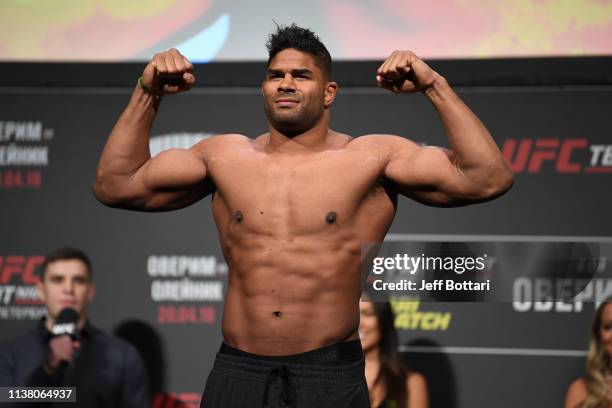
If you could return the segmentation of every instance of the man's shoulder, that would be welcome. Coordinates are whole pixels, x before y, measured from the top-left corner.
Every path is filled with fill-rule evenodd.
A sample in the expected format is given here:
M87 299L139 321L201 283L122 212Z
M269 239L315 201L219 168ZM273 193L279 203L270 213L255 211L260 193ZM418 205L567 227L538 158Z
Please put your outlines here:
M418 148L418 145L410 139L400 136L388 134L366 134L354 138L347 143L347 148L379 153L377 154L381 157L391 157L394 153L408 149Z
M91 329L94 333L96 342L102 343L108 348L109 352L114 353L118 352L122 354L126 353L130 354L137 353L136 348L129 342L113 334L101 329L91 325Z
M254 140L242 134L218 134L204 139L192 146L192 149L200 156L204 158L217 157L221 154L226 155L229 153L246 148L248 149L252 149Z
M210 136L200 141L194 145L194 147L199 146L208 146L206 147L215 146L222 147L238 143L243 144L250 144L253 140L246 136L241 134L235 134L218 134Z
M0 351L4 352L9 351L13 351L23 349L31 349L32 345L39 343L39 339L35 330L30 330L26 332L18 335L9 339L0 342Z
M407 137L390 134L366 134L354 138L350 143L357 144L370 144L378 146L385 145L393 146L398 143L416 143Z
M236 133L231 133L227 134L218 134L212 136L208 139L220 142L248 142L252 141L252 139L245 135Z

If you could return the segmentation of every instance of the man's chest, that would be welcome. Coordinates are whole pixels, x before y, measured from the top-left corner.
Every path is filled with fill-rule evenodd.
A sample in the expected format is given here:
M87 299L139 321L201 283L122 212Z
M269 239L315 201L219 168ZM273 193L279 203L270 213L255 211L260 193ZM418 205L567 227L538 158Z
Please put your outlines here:
M351 218L365 205L382 192L382 182L383 167L376 157L361 153L323 154L305 159L272 159L262 156L235 161L217 160L210 168L211 176L219 194L215 197L217 210L225 212L235 221L242 222L256 221L268 223L279 222L291 225L299 230L310 229L316 225L324 226L341 222Z
M369 156L361 152L336 154L327 152L306 158L272 158L261 155L246 156L235 160L216 160L210 166L210 173L216 187L227 200L245 202L278 202L307 201L312 202L332 200L336 205L347 205L367 194L380 183L384 167L374 155Z

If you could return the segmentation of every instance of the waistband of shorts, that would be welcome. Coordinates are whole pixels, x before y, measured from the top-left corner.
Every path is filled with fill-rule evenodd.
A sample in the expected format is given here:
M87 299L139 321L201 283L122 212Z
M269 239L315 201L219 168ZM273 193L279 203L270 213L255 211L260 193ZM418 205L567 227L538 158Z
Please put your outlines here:
M362 359L364 356L360 340L350 340L352 341L342 342L320 348L297 354L276 356L268 356L249 353L230 346L223 342L218 353L264 361L270 361L280 363L319 365L333 365Z
M347 359L332 365L297 363L280 359L271 359L267 355L260 359L256 355L238 350L238 352L257 357L242 356L226 353L221 351L217 353L212 372L223 375L264 383L268 381L270 373L282 367L286 368L301 384L332 387L354 386L365 382L365 361L359 344L360 355L357 360ZM292 357L327 349L330 346L296 355L279 357ZM230 346L222 345L221 349L227 351Z

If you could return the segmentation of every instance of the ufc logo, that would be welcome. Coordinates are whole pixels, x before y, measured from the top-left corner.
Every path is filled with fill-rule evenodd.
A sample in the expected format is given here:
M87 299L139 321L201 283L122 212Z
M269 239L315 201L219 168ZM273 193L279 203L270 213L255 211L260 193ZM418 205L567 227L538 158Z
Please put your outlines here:
M540 173L543 162L554 162L557 172L562 173L579 173L583 169L580 163L572 162L572 155L575 150L585 149L588 145L587 138L575 139L566 139L562 141L557 138L543 138L534 140L528 139L524 139L519 142L515 139L507 139L504 144L502 151L503 156L513 172L523 172L526 168L529 173Z
M0 284L6 284L10 282L12 276L21 276L20 283L25 284L35 284L40 280L35 274L37 267L43 263L45 258L44 256L31 256L9 255L7 256L0 256Z

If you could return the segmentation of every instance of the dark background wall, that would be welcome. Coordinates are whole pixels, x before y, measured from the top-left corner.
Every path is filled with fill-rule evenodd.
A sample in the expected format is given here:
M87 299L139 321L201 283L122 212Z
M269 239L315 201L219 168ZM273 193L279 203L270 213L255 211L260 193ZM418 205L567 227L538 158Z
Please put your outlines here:
M81 247L92 257L98 294L90 310L92 322L107 330L115 330L141 346L154 373L156 390L176 394L187 403L196 404L221 339L220 324L227 271L211 216L209 198L181 211L149 214L110 209L99 204L90 191L99 154L143 67L139 64L0 64L0 146L6 153L0 153L0 289L0 342L32 327L42 308L28 291L32 283L29 272L39 266L43 254L63 244ZM517 171L514 189L496 201L469 207L449 209L431 208L402 198L388 239L461 240L467 235L489 242L543 237L611 242L612 228L608 213L611 200L612 151L606 156L612 125L611 58L547 59L430 62L445 77L486 125ZM520 312L512 302L490 303L420 303L407 310L396 304L403 354L409 364L427 376L434 407L560 407L568 384L583 372L593 302L569 311L528 309ZM199 86L187 94L165 98L151 135L154 140L187 143L205 133L239 132L253 137L267 130L258 87L264 71L261 63L196 66ZM371 133L392 133L431 145L449 145L435 111L422 95L396 96L373 87L376 62L346 63L333 67L341 90L332 112L332 128L356 136ZM436 327L404 323L417 313L450 314L449 324ZM28 166L14 162L17 151L27 155ZM524 164L514 151L525 145ZM9 296L7 287L23 288ZM510 280L522 271L509 271ZM539 167L536 158L546 152Z

